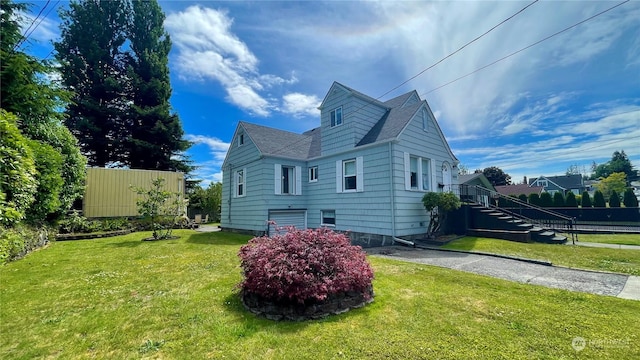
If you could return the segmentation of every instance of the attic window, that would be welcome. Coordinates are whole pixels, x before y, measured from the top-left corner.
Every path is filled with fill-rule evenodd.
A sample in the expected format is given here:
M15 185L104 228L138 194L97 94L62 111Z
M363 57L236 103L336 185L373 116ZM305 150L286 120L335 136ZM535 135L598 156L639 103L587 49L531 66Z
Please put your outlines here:
M341 125L343 121L342 114L342 107L339 107L334 110L332 110L330 114L331 118L331 127L333 127Z
M428 114L426 109L423 109L422 112L423 126L423 130L426 131L428 130L429 120Z
M244 143L244 134L240 134L238 140L238 146L242 146Z

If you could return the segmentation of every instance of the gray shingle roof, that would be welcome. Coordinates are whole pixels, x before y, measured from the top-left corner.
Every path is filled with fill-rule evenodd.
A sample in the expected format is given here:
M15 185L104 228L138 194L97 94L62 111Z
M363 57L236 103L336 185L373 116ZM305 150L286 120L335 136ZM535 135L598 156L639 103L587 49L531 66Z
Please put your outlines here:
M244 128L246 133L251 139L263 155L277 156L295 159L299 159L303 160L308 158L312 141L314 136L302 134L298 134L291 132L240 121L240 125Z
M356 146L359 146L386 140L389 140L399 136L402 131L423 103L424 102L416 102L416 103L403 107L395 107L389 110L363 138Z

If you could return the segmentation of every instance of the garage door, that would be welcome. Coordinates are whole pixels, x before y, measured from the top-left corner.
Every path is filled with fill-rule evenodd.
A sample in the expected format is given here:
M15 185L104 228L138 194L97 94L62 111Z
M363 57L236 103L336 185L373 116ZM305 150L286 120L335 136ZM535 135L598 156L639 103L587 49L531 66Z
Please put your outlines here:
M277 225L269 225L269 236L277 233L282 234L286 232L285 228L277 230L276 228L284 227L293 226L298 229L306 229L306 210L284 210L280 211L269 211L269 220L275 222Z

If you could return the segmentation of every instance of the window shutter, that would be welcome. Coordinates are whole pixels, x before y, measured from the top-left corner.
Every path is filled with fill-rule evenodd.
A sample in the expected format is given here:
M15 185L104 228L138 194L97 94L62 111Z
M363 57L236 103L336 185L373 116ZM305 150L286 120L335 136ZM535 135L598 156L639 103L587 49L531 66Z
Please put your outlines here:
M282 194L282 168L281 164L275 164L274 167L274 180L275 194L278 195Z
M235 171L230 171L230 179L232 190L233 188L232 195L233 193L232 197L235 198L237 197L237 170Z
M437 180L436 167L436 163L435 159L431 159L430 163L431 165L431 188L433 192L437 192L438 188Z
M295 169L295 178L296 182L295 187L295 194L297 195L301 195L302 193L302 173L301 168L300 166L296 166Z
M363 161L363 157L361 156L356 158L356 191L359 192L363 192L364 190Z
M337 159L336 164L336 192L341 194L342 190L342 161Z
M246 196L247 194L247 186L248 180L247 173L247 169L246 167L242 169L243 171L243 196Z
M410 154L406 152L404 152L404 170L405 186L405 190L410 190L411 188L410 173Z
M417 185L416 183L417 187L418 190L422 190L422 181L423 183L422 176L422 158L418 158L417 161Z

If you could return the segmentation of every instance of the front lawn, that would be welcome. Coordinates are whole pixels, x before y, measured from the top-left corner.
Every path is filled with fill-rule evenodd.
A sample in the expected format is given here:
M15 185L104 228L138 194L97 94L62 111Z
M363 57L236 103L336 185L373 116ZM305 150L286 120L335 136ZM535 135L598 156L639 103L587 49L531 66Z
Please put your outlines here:
M640 246L640 234L579 234L578 237L579 241L588 242L613 244L632 245Z
M640 276L640 250L628 250L601 248L535 243L522 243L504 240L475 237L465 237L446 244L442 248L494 253L533 259L549 261L556 265L595 270L615 272ZM587 242L586 236L581 234L578 240ZM591 240L598 236L607 237L612 235L594 235ZM640 237L640 235L632 236Z
M374 281L375 301L366 307L321 320L301 323L275 322L259 318L245 311L234 292L241 276L237 252L248 236L224 233L199 233L189 230L175 231L182 239L151 242L139 241L150 233L137 233L106 239L59 242L0 268L0 353L10 359L125 358L199 359L212 358L245 359L474 359L585 358L640 359L640 302L516 283L452 270L392 260L369 257L377 276ZM578 353L571 345L576 336L586 339L586 348Z

